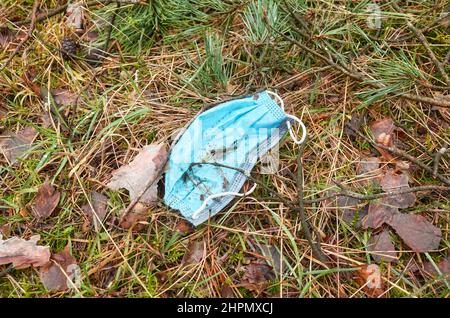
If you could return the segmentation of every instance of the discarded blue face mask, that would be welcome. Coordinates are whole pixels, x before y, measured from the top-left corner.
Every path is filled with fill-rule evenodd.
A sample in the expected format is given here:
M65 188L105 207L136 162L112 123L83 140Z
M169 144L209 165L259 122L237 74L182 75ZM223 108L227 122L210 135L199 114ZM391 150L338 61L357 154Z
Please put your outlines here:
M256 188L256 184L248 191L244 193L239 192L257 161L276 145L288 130L295 143L299 144L303 142L306 137L306 129L303 123L296 117L285 113L282 99L275 93L268 91L264 91L248 97L227 101L199 114L176 141L170 153L168 167L165 177L165 191L164 202L173 209L179 210L184 217L194 225L200 224L223 209L236 196L242 196L249 195ZM291 126L295 122L301 125L302 131L301 139L297 140ZM241 169L244 173L230 167ZM280 106L271 97L275 97Z

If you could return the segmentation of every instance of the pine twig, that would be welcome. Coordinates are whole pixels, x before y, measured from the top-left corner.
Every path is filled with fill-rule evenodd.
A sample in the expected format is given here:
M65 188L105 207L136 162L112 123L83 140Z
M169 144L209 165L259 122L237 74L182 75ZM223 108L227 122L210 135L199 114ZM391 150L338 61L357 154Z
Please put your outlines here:
M37 0L36 0L33 5L32 10L30 24L28 31L26 35L20 42L15 49L12 54L6 61L0 69L0 71L1 71L7 67L18 53L31 36L35 28L36 22L37 10L39 5L39 1Z
M363 74L359 72L352 71L349 67L341 65L340 64L325 56L315 50L292 38L284 34L273 28L269 24L269 28L286 40L297 46L301 48L305 51L318 58L342 73L347 76L351 78L360 82L368 81L364 84L377 88L384 88L385 86L378 82L373 81L369 81L368 77ZM426 103L442 107L450 108L450 100L442 98L433 98L421 95L414 94L402 92L399 92L395 94L409 100ZM331 55L331 52L328 53Z
M448 87L449 85L450 87L450 78L444 68L442 64L436 57L429 44L429 43L423 33L418 29L408 20L406 20L407 25L409 29L413 32L425 48L432 61L435 65ZM392 5L397 12L402 12L401 8L394 2L393 1Z

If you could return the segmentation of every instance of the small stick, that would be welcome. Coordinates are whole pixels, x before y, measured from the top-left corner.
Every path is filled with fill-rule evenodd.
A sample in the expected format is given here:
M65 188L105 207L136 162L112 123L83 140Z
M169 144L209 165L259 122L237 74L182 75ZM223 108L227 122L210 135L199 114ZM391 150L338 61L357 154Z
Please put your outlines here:
M30 26L28 31L26 35L20 42L12 54L3 65L0 69L0 71L1 71L7 67L18 53L26 42L28 41L32 34L35 28L37 11L39 5L39 1L36 0L33 5L32 9Z
M432 175L435 179L437 175L438 174L439 162L442 156L447 152L448 148L448 146L446 145L440 149L435 155L433 167Z
M330 194L326 196L315 199L308 199L310 200L305 199L304 202L308 204L316 203L330 199L339 196L345 196L357 199L363 201L367 201L379 199L387 197L395 196L400 194L404 194L422 191L439 191L450 192L450 187L444 186L437 186L433 185L419 186L400 190L367 195L350 191L342 188L341 183L336 185L342 189L342 191Z
M433 169L416 158L399 149L395 147L388 147L374 142L360 132L354 129L354 128L347 124L347 127L374 147L377 148L377 147L402 157L413 163L417 165L432 175L433 175ZM442 175L436 172L436 178L446 184L450 186L450 180Z
M298 214L300 218L301 226L304 234L311 248L314 255L324 264L328 262L326 257L321 248L319 241L315 242L314 243L311 231L311 227L308 221L305 210L304 206L303 193L303 167L301 159L306 143L303 143L300 147L299 152L297 158L297 183L298 205ZM317 241L321 237L317 235Z

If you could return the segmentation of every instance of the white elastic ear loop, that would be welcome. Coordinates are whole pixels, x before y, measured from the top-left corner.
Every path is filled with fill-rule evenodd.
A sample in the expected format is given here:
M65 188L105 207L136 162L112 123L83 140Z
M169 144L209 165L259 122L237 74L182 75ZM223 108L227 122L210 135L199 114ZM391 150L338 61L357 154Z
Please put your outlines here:
M306 138L306 128L303 122L297 117L293 115L287 114L286 113L286 117L292 119L298 123L301 127L302 131L302 135L299 141L298 139L297 139L293 131L290 121L287 121L287 125L289 132L290 135L295 144L300 144L304 142ZM271 91L267 91L268 94L276 98L278 101L282 110L284 111L284 102L281 97L277 94Z
M234 192L225 192L214 194L206 198L200 207L193 213L191 217L195 220L196 219L200 216L200 214L207 205L207 203L213 199L225 196L231 195L241 197L249 195L254 192L257 186L256 182L252 188L248 191L244 193Z

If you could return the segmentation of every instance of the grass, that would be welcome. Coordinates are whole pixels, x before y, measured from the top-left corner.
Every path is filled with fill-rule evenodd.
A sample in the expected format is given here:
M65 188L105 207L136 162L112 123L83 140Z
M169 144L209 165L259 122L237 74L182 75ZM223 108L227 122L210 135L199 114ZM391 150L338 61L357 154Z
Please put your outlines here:
M58 252L68 244L81 269L83 279L79 288L68 293L49 293L41 283L36 269L14 270L0 280L0 297L221 297L223 284L229 284L237 297L367 297L352 278L352 272L360 265L373 262L365 246L371 234L343 221L338 207L326 202L306 206L309 221L321 236L323 251L335 260L329 269L321 269L302 233L298 217L285 206L268 198L269 194L259 187L251 198L239 200L190 234L182 235L176 231L181 215L161 204L153 208L143 231L136 233L118 228L114 223L130 201L126 191L114 192L105 188L113 170L130 161L141 147L152 142L169 142L170 136L192 118L204 104L264 87L275 88L284 99L287 112L302 118L308 128L309 141L303 156L305 188L305 198L317 197L331 188L332 180L339 180L357 191L367 191L358 186L355 168L362 157L370 155L371 149L367 143L348 139L343 126L355 114L363 114L367 123L389 115L402 130L402 141L409 152L425 162L433 164L427 152L433 154L449 140L448 110L399 98L396 94L407 91L432 96L449 92L425 86L421 82L436 86L446 85L421 44L416 38L395 42L391 36L409 34L404 20L409 18L418 29L427 28L441 13L447 1L410 1L402 6L403 13L396 12L387 2L381 3L382 29L378 32L367 27L367 1L247 0L171 0L151 1L150 5L123 5L117 9L115 4L89 8L88 28L101 33L93 45L102 46L108 37L105 31L113 12L117 12L107 56L100 66L93 68L81 60L64 61L57 50L63 37L73 35L60 14L38 24L33 37L0 75L0 131L16 131L26 126L34 126L40 134L25 158L12 167L0 157L0 228L6 237L41 235L42 242ZM437 264L448 252L448 198L437 193L419 193L417 205L409 212L419 213L441 228L443 236L439 250L426 255L411 252L399 239L395 244L401 255L398 263L381 265L387 297L449 297L445 279L415 276L406 271L408 264L432 261ZM49 89L65 88L80 96L77 107L61 107L60 111L70 122L71 133L65 134L57 125L43 126L44 105L41 98L22 80L26 72L34 75L36 83ZM273 246L280 252L283 267L262 291L256 291L239 285L244 268L253 258L256 244ZM299 149L286 137L280 146L280 170L274 175L253 175L289 200L296 201L296 156ZM351 63L373 81L385 85L381 88L373 88L352 80L280 37L277 32L284 33L325 54L332 54L339 62ZM35 193L47 177L62 194L57 213L39 225L20 210L29 211ZM108 222L98 231L83 231L84 215L81 209L94 189L108 195ZM424 32L437 58L443 62L449 49L450 37L444 26L440 25ZM0 23L27 18L33 1L7 1L0 5ZM185 266L182 261L192 241L203 241L207 256L194 266ZM436 182L419 170L411 170L411 184L420 185ZM51 0L40 6L41 11L58 6L59 2ZM284 11L283 7L301 18L306 29ZM448 161L443 157L440 172L450 171ZM7 59L11 51L3 50L0 54L0 62ZM310 40L296 31L300 28L310 33Z

